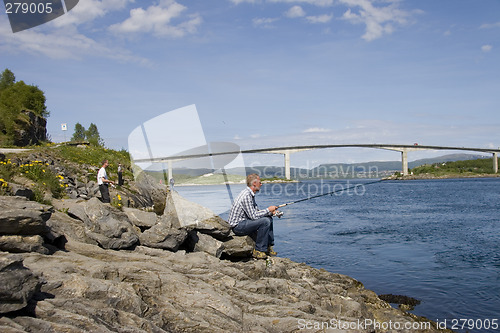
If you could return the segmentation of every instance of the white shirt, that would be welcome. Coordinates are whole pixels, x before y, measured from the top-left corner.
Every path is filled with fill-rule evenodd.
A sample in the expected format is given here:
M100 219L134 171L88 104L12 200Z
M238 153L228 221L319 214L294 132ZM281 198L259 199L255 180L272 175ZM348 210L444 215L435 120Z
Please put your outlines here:
M101 167L98 173L97 178L98 185L100 185L104 184L103 179L108 179L106 171L104 167Z

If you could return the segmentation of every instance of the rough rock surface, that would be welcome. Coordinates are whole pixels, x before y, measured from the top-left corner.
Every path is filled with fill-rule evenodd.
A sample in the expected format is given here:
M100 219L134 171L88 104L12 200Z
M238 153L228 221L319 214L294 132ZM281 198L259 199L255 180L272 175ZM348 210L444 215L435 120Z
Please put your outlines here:
M124 213L112 207L108 204L104 204L95 197L79 205L72 206L68 209L68 213L82 221L85 226L85 233L87 237L95 241L104 248L113 249L121 249L128 248L136 244L139 238L133 226Z
M186 229L182 228L176 223L171 220L169 217L164 215L159 217L156 224L152 227L139 235L139 240L142 245L154 248L158 248L175 251L179 249L180 245L185 241L188 235L188 231Z
M156 217L156 224L149 228L150 220L142 229L130 222L130 212L125 213L95 198L90 200L67 200L55 204L56 210L21 198L0 197L0 208L9 206L12 215L22 208L33 213L16 220L18 225L29 226L38 232L26 232L27 227L20 228L5 214L2 222L10 226L1 230L16 230L27 235L4 234L3 238L11 240L36 239L35 246L9 249L20 254L0 253L0 314L0 332L228 332L321 332L328 328L342 328L341 332L407 332L406 325L417 324L424 319L392 307L373 292L365 289L361 283L349 277L312 268L285 258L274 258L270 261L247 258L254 242L248 237L227 236L223 241L206 233L207 228L196 229L197 223L191 223L186 227L181 226L178 218L169 213ZM176 231L183 235L169 251L165 245ZM223 250L225 257L244 256L237 261L219 260ZM375 321L381 325L393 323L392 329L382 329L372 326ZM159 235L157 243L146 243L145 236ZM418 332L439 332L425 321L426 328ZM135 235L132 246L114 246L128 241ZM39 240L43 237L44 242L41 246L49 251L39 251ZM150 214L134 213L134 218L146 217ZM183 209L197 209L195 205L186 205ZM201 212L193 212L193 216L203 216Z
M3 197L0 201L0 235L14 235L35 235L45 231L45 224L52 212L52 207L34 202L22 197Z
M282 258L274 258L270 267L263 260L234 262L218 259L203 252L187 253L183 251L173 252L139 246L133 251L114 251L70 240L66 245L66 251L59 251L51 255L23 254L25 266L38 275L42 275L46 281L36 299L36 318L24 315L0 318L0 330L8 332L17 329L38 331L42 326L45 331L98 332L120 331L135 332L299 332L301 326L335 321L340 325L353 325L359 321L397 322L403 325L419 320L413 316L393 308L387 303L379 299L376 294L363 288L361 283L349 277L320 270ZM374 327L356 328L344 332L372 332ZM421 332L432 332L436 330L428 329Z
M23 266L22 262L23 258L21 256L9 254L0 251L0 313L5 313L22 309L26 307L29 301L35 293L39 291L42 283L37 276L35 276L31 270Z
M46 131L46 119L40 116L35 115L32 111L26 110L22 110L19 116L15 120L15 124L13 136L13 141L14 145L23 147L30 145L36 145L43 141L47 140Z
M226 238L230 234L231 229L229 224L209 209L200 205L185 199L175 191L170 191L167 196L167 204L165 210L165 215L177 216L180 226L196 229L203 233L208 234L220 239Z

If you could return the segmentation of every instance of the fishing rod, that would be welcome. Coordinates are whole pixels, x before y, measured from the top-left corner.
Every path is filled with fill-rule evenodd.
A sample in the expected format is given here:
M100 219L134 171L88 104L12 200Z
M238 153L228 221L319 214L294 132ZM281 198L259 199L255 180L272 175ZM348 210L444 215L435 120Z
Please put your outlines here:
M359 184L349 187L336 190L326 193L324 193L317 195L301 199L283 204L276 206L279 208L305 201L324 196L329 195L347 190L353 189L362 186L374 184L389 180L389 178L383 178L381 179L376 181L360 184ZM283 212L279 211L276 210L275 216L279 217L283 216Z

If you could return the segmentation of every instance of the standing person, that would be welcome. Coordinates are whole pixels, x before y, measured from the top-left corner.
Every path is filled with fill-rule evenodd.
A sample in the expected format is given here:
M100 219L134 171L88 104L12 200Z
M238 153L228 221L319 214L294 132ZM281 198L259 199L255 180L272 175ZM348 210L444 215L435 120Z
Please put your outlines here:
M174 178L170 178L170 190L173 191L174 189L174 182L175 184Z
M106 169L109 165L109 163L107 159L106 159L102 161L102 166L99 171L97 176L98 186L99 184L99 189L101 193L102 202L105 203L110 203L109 187L108 189L109 184L114 184L114 182L108 179Z
M255 201L255 193L259 191L262 185L260 178L257 174L251 174L247 176L247 187L238 195L231 208L228 221L231 226L234 233L239 236L256 234L255 247L252 254L254 258L261 259L266 259L267 255L274 256L278 254L271 248L274 244L273 221L272 217L279 207L271 206L263 210L259 210Z
M123 164L119 163L118 168L118 185L121 186L123 185L123 180L122 176L123 170L122 165Z

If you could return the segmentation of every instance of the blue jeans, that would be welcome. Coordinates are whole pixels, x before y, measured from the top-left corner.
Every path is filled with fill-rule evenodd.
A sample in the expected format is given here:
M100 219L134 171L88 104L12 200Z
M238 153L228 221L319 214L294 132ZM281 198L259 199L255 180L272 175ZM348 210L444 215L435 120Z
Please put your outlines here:
M254 237L255 242L255 249L259 251L265 252L268 250L268 246L274 245L273 221L272 217L267 216L254 220L244 220L238 223L239 224L232 229L234 233L239 236L249 235Z

